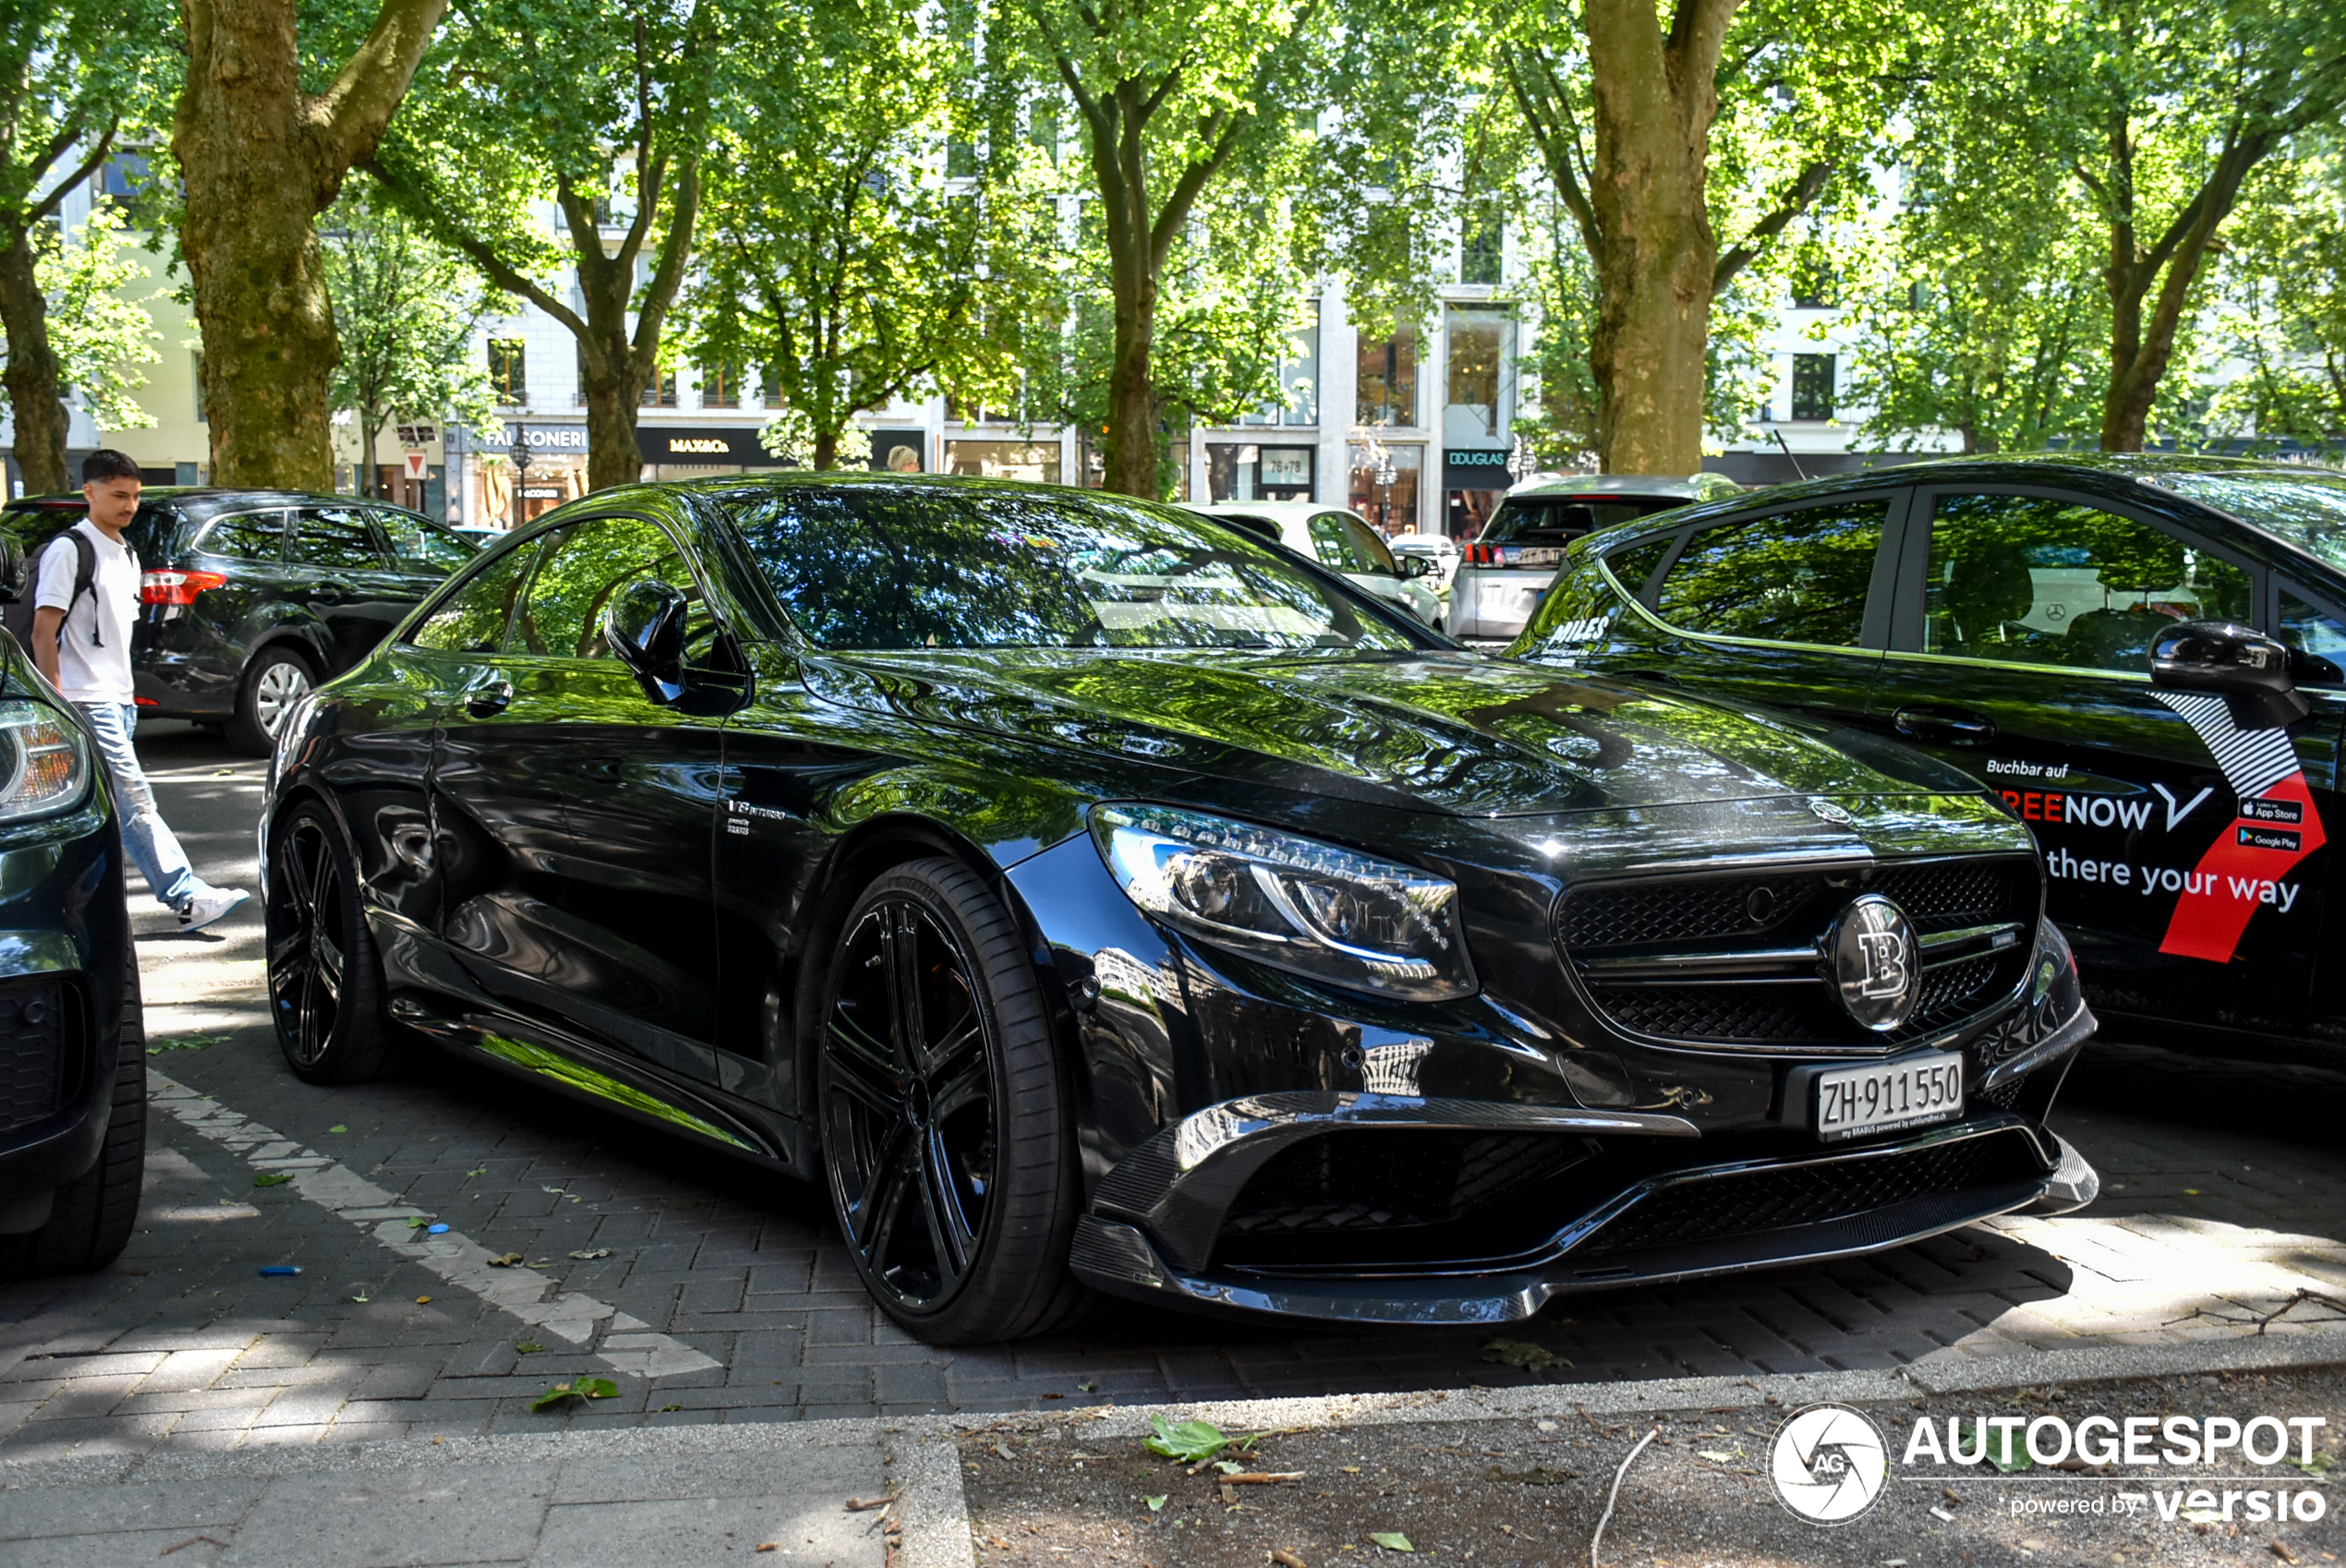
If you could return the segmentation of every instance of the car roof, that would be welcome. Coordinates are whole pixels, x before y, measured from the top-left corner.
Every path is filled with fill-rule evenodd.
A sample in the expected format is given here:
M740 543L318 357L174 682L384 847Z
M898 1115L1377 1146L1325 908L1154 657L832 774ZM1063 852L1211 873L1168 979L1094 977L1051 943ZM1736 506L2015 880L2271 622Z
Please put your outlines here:
M150 486L141 488L141 505L168 505L187 513L206 514L253 505L365 505L406 511L393 503L365 497L260 488L247 489L209 487ZM6 503L6 510L54 512L84 510L87 501L79 491L20 498Z
M1350 515L1347 508L1330 503L1290 501L1228 501L1204 503L1179 502L1185 509L1206 515L1253 515L1278 522L1307 520L1324 513L1336 513Z
M1656 476L1624 474L1597 474L1578 476L1536 476L1510 488L1508 497L1596 496L1615 494L1690 501L1712 499L1740 492L1741 488L1723 476L1700 473L1691 476Z

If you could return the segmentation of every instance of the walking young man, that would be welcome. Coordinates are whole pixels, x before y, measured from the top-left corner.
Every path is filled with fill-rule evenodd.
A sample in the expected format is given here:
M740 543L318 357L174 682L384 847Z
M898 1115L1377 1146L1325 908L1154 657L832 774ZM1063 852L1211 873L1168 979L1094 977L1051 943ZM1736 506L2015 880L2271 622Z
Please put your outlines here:
M175 912L183 932L211 926L249 898L245 889L213 887L194 874L178 841L162 816L131 741L137 721L129 647L140 594L140 565L123 535L139 509L142 484L136 463L123 452L101 448L83 465L88 517L75 525L94 546L95 570L86 589L76 594L80 551L63 536L42 554L36 593L31 654L42 675L82 712L96 741L115 794L123 839L156 899Z

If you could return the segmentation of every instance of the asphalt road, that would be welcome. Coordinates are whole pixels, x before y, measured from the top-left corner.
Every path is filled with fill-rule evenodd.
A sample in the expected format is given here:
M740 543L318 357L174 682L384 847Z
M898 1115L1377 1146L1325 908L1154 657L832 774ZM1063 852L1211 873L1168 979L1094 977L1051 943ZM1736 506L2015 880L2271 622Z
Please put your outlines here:
M2155 1049L2098 1049L2073 1077L2056 1123L2104 1174L2105 1199L2087 1214L2057 1221L2002 1221L1871 1258L1708 1282L1582 1295L1506 1333L1300 1330L1108 1306L1076 1333L1010 1346L940 1351L895 1332L863 1296L816 1192L464 1064L427 1054L381 1083L330 1091L302 1085L284 1069L260 1009L260 911L250 905L212 934L185 936L142 890L133 892L158 1085L143 1226L116 1268L93 1277L0 1286L0 1457L538 1429L1174 1401L1898 1366L1923 1357L2025 1354L2032 1347L2155 1344L2271 1330L2346 1316L2346 1155L2335 1141L2346 1076L2301 1069L2211 1069ZM184 726L153 724L140 740L167 814L208 879L251 887L262 766ZM533 1414L530 1398L578 1375L611 1379L615 1393Z

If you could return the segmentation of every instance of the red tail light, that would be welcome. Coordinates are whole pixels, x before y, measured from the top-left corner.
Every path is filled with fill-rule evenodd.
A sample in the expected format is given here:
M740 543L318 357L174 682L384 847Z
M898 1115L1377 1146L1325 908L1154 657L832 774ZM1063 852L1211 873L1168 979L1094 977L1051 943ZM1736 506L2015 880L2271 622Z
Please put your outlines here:
M143 604L184 607L192 605L199 595L204 591L224 585L226 580L224 573L177 569L143 572L140 581L140 599Z

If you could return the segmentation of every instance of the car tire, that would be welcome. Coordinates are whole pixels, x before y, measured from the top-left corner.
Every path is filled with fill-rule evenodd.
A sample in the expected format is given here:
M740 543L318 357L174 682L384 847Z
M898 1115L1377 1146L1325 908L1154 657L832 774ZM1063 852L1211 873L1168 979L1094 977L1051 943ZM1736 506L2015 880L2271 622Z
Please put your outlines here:
M240 688L235 715L225 724L225 736L234 749L248 754L267 755L273 746L276 728L295 701L313 688L316 677L307 658L281 644L264 649L250 662Z
M380 959L365 920L351 853L337 822L322 803L309 799L286 813L272 832L265 923L269 1000L280 1046L294 1074L309 1083L326 1085L365 1081L381 1076L390 1065L395 1041L385 1016Z
M107 1126L99 1158L88 1172L55 1189L50 1217L33 1231L0 1236L0 1282L91 1271L105 1267L122 1253L135 1228L143 1184L147 1105L147 1063L135 949L127 955L123 1020Z
M1009 909L977 874L941 857L894 866L864 889L840 923L819 994L816 1058L816 1118L828 1192L858 1273L885 1313L913 1336L938 1345L1002 1342L1063 1328L1089 1306L1090 1296L1067 1269L1081 1199L1073 1099L1032 953Z

